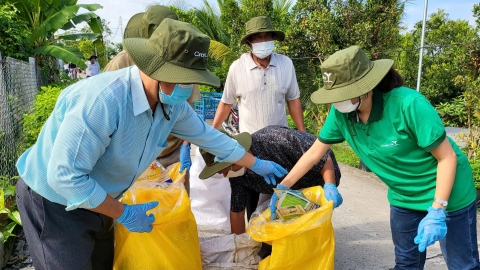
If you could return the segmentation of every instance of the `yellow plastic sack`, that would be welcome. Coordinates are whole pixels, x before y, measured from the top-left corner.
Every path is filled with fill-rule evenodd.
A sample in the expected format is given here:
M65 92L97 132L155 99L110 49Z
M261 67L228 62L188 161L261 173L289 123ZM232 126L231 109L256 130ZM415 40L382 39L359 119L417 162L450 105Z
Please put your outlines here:
M171 269L202 269L199 241L195 219L190 208L190 201L183 184L185 173L178 174L179 162L167 168L163 176L152 177L152 170L158 169L150 167L145 173L151 177L136 182L124 195L120 202L128 204L136 204L159 200L159 205L146 214L154 213L155 219L152 232L148 233L134 233L129 231L119 223L116 224L114 270L135 270L139 269L146 270ZM164 183L166 172L174 183L168 184Z
M247 232L253 240L260 242L265 242L272 245L272 254L259 263L258 270L271 269L290 269L317 270L334 269L334 256L335 244L333 227L331 222L331 218L333 209L333 201L327 201L324 195L323 190L319 185L315 187L307 188L302 191L306 198L316 203L321 204L321 207L306 214L296 219L285 222L276 221L272 222L270 219L270 209L268 208L263 211L255 212L247 227Z

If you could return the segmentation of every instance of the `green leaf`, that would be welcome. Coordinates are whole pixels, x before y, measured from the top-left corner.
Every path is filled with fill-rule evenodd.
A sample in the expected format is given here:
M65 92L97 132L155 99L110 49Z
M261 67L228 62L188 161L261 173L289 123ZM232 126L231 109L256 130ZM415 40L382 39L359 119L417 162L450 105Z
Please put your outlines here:
M12 233L14 229L17 224L18 223L12 222L10 223L4 228L3 232L4 236L16 236L13 234Z
M58 29L62 29L71 19L75 17L79 9L82 8L86 9L90 11L94 11L103 7L98 4L80 4L66 7L54 14L50 16L37 27L33 30L30 39L31 43L35 41L39 38L48 36L49 33L55 33Z
M5 209L5 199L4 190L2 189L0 189L0 209Z
M61 29L63 30L67 30L75 28L75 26L72 22L68 21Z
M89 21L87 21L88 24L91 30L95 33L103 33L103 25L101 19L98 17L94 18L93 18Z
M15 222L16 223L20 225L22 225L21 218L18 210L16 210L12 211L9 215L8 213L9 218Z
M0 232L0 241L3 243L5 243L6 240L2 232Z
M91 19L98 18L98 15L92 12L87 12L89 13L84 13L76 16L71 19L74 24L78 24L83 22L87 22L91 20Z
M67 40L75 40L84 39L93 40L97 39L100 35L99 34L91 33L77 33L75 34L70 34L62 35L58 36L58 39Z
M66 62L69 62L73 63L79 67L83 69L86 69L86 65L83 59L83 54L76 48L65 47L56 45L50 45L48 46L43 46L38 48L34 50L35 53L43 55L49 55L59 59L61 59Z

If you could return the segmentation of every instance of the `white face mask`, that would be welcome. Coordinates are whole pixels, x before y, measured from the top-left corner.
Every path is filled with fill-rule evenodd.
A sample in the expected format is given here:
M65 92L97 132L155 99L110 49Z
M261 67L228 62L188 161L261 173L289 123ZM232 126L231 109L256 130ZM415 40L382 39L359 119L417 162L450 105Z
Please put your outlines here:
M256 43L252 43L252 53L260 59L263 59L271 55L274 49L274 42L273 40L271 41L262 42Z
M232 178L242 176L245 174L245 167L242 167L240 170L236 171L229 170L229 171L226 176L226 178Z
M335 103L333 103L334 106L339 112L344 113L348 113L352 112L356 110L360 107L361 103L361 98L358 100L360 100L358 103L358 101L354 104L352 104L351 100L347 100Z

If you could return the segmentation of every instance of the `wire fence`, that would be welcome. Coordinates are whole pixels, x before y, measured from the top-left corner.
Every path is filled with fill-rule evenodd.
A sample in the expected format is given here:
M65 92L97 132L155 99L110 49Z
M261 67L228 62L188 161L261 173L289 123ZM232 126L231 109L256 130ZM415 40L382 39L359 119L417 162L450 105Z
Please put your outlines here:
M27 62L8 57L4 58L0 57L0 177L11 177L17 175L15 164L17 159L24 149L24 145L25 139L22 132L23 127L22 123L23 115L29 112L33 105L35 100L35 96L40 86L44 85L44 80L39 69L35 64L35 58L30 58Z

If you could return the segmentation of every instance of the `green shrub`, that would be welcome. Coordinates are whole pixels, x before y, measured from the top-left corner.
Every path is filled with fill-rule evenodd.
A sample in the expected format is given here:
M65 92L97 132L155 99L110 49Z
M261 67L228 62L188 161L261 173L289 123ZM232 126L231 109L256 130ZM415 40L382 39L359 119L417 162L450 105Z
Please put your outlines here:
M473 177L476 189L479 190L480 188L480 161L476 162L472 162L471 160L471 165L472 169Z
M37 96L31 113L24 115L23 125L26 147L27 148L35 143L43 125L53 110L56 103L58 97L63 88L64 87L59 86L51 85L42 87Z
M442 120L445 126L463 127L467 126L467 110L465 104L464 98L461 96L455 98L448 102L442 102L435 107Z

